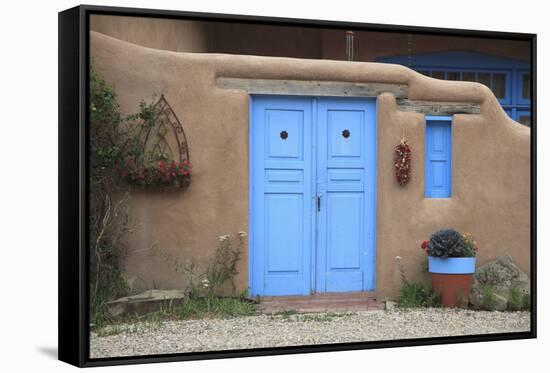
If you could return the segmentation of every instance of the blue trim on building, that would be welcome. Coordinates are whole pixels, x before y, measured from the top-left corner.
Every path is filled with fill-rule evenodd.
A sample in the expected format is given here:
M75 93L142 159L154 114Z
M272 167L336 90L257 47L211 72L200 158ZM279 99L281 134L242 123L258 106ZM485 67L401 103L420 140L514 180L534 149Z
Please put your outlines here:
M452 194L452 117L448 116L426 116L425 157L425 198L450 198Z
M430 273L442 274L471 274L475 272L476 258L474 257L443 258L428 256L428 264Z
M529 63L524 61L515 59L476 52L468 51L443 51L445 52L425 53L421 53L410 55L387 56L378 58L379 62L395 63L407 66L422 66L477 69L477 68L494 69L530 69Z

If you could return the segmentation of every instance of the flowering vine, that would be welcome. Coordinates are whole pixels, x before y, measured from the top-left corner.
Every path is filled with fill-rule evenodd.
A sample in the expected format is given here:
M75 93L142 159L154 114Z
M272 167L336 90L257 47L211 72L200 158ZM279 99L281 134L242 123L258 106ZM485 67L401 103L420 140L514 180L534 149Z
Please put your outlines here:
M120 176L128 182L142 186L176 186L183 187L189 185L192 166L188 160L183 160L178 163L173 159L169 164L163 160L158 161L158 163L152 163L145 165L137 165L132 158L128 158L120 169Z
M133 122L125 136L127 138L123 155L123 161L119 163L119 176L127 182L144 187L186 187L190 184L192 166L189 160L189 152L187 142L183 128L163 94L160 99L155 103L140 102L140 113L129 116L129 120Z

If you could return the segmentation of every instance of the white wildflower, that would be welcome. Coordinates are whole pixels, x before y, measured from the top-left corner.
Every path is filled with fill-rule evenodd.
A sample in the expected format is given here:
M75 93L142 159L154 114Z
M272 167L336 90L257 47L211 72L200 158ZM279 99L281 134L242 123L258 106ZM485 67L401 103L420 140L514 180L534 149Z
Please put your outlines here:
M219 241L222 242L223 242L229 239L230 235L231 234L224 234L226 235L219 236Z
M399 261L403 258L400 256L396 256L395 259Z
M203 286L204 287L206 288L209 287L209 283L208 279L204 279L201 281Z
M240 238L243 238L247 235L246 232L242 231L239 231L238 234Z

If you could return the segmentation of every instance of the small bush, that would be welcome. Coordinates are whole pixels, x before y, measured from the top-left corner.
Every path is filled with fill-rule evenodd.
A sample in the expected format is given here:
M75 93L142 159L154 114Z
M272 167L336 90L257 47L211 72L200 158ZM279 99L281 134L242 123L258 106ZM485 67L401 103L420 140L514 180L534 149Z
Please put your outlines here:
M482 308L486 310L493 311L496 309L497 305L497 300L495 294L495 293L492 287L488 285L486 285L482 287L482 295L483 299L482 304Z
M522 302L523 300L521 292L516 288L510 288L509 291L507 302L508 309L512 311L516 311L521 309L522 307Z
M435 231L430 238L427 250L428 255L441 258L456 257L462 257L466 256L466 249L463 236L460 233L453 229L444 229L446 230Z
M421 283L417 283L409 282L406 277L401 257L397 255L396 259L401 282L401 287L397 301L397 307L404 308L431 307L436 307L440 306L440 298L438 294L434 293L430 287Z
M120 113L115 90L97 72L92 65L90 70L89 171L89 265L90 323L96 328L110 321L106 307L106 302L128 294L128 285L124 279L121 263L126 253L128 236L131 232L132 226L129 218L130 198L126 189L116 187L116 167L122 160L120 127L123 121Z
M227 234L220 237L219 244L213 258L207 267L203 284L208 284L207 288L207 296L222 296L225 284L230 284L233 296L235 292L234 278L238 273L237 264L241 257L243 241L245 235L243 231L238 233L238 244L234 246L231 240L231 235Z
M437 307L440 307L440 298L438 294L434 292L430 287L421 283L404 282L401 287L397 301L397 306L401 308Z
M508 310L513 311L526 310L530 308L530 298L529 294L523 293L520 289L512 287L509 291L507 303Z

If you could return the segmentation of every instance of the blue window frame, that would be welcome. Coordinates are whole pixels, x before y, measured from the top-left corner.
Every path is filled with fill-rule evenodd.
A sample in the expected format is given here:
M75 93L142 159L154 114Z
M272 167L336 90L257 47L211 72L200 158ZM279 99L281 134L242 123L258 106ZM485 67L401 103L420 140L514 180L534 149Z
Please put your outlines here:
M530 105L531 99L531 75L529 71L519 71L517 78L517 82L518 102L519 104Z
M418 70L418 72L431 77L444 80L472 81L481 83L489 87L493 92L501 104L503 105L512 103L512 76L511 72L503 70L462 69L453 69L433 68L435 69L422 68L422 70Z
M448 116L426 116L425 159L425 198L450 198L452 191L452 117Z
M437 79L450 80L475 81L488 86L494 93L503 108L511 118L523 124L530 123L530 113L528 122L525 112L530 112L531 102L530 98L531 82L530 67L528 62L480 53L467 51L445 51L447 52L424 53L412 55L391 56L379 58L378 61L405 65L423 74Z

